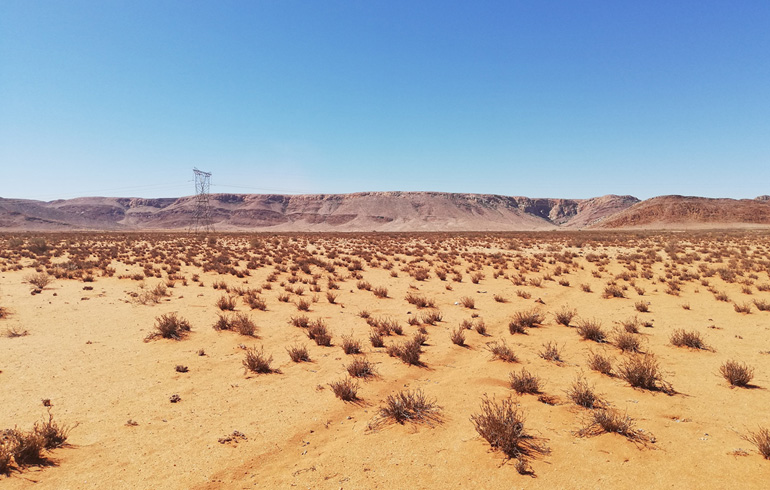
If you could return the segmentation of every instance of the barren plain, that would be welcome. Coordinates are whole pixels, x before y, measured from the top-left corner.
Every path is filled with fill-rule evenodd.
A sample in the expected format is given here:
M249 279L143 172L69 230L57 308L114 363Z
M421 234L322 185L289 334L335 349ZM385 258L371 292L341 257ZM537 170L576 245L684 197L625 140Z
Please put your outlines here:
M444 488L767 488L770 471L770 237L762 231L644 232L281 234L53 233L0 235L0 431L0 487L9 489Z

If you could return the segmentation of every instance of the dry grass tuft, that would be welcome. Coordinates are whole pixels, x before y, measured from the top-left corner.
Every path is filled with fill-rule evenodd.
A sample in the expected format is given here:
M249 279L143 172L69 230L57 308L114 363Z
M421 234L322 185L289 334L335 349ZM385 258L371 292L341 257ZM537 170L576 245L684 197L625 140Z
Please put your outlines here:
M306 346L300 345L295 345L286 349L292 361L296 363L301 362L310 362L310 359L308 351Z
M601 327L601 323L597 320L593 319L580 321L577 327L577 332L583 339L603 343L606 338L606 334Z
M643 432L635 428L635 421L625 413L622 414L615 409L609 408L603 408L591 411L590 418L584 427L578 431L578 436L585 437L599 435L603 433L616 433L621 435L634 442L643 444L650 441L650 437Z
M680 347L687 347L702 350L707 350L709 349L698 331L686 331L683 329L675 329L670 336L670 343L675 346Z
M555 319L557 323L567 327L569 327L572 320L577 314L576 310L570 308L564 305L560 310L554 313Z
M563 362L559 348L558 343L550 341L549 342L542 344L543 349L538 353L540 357L546 360L554 362Z
M729 382L731 386L740 387L748 387L750 382L753 378L754 374L754 369L748 366L744 363L740 363L732 360L728 360L720 366L720 374Z
M595 371L599 372L608 376L613 376L612 361L610 357L601 353L595 353L592 351L590 351L588 356L587 361L589 368Z
M275 372L270 365L274 357L265 354L263 348L257 350L256 347L246 349L244 360L242 362L245 368L246 372L251 372L261 374L265 374Z
M526 432L524 415L517 404L510 398L504 399L498 402L485 396L482 400L479 413L471 414L471 420L477 433L487 441L493 449L501 451L508 458L523 461L532 456L546 454L550 452L548 448Z
M664 380L657 361L653 354L646 354L642 355L636 354L627 358L618 368L618 376L626 381L633 387L654 391L660 391L669 394L674 394L675 392L670 384Z
M147 341L160 337L169 339L180 340L187 336L191 329L190 323L185 319L177 316L176 312L172 312L156 318L154 328L145 339Z
M329 385L336 396L337 397L344 401L355 401L359 399L357 395L359 387L358 383L349 378L344 378L344 379L330 383Z
M351 336L342 336L342 348L345 353L349 355L353 354L357 354L361 353L361 345L360 341L356 340Z
M504 341L499 341L501 342L496 342L490 345L489 349L493 355L493 358L501 360L507 362L517 362L517 357L513 351Z
M461 326L456 329L450 332L450 338L453 343L460 346L465 346L465 332L464 334L465 329Z
M541 379L537 376L528 372L525 367L518 373L514 372L510 373L510 387L518 393L521 394L537 394L541 392L542 384Z
M417 423L422 422L437 422L441 420L441 407L437 405L435 400L428 399L420 389L414 390L403 390L388 396L385 401L384 406L380 408L379 414L382 419L391 419L400 424L407 422Z
M755 445L759 453L766 459L770 459L770 429L760 427L757 431L748 433L750 434L744 438Z
M594 390L582 376L579 376L572 384L569 390L566 391L567 396L576 404L589 409L602 408L607 404L594 392Z

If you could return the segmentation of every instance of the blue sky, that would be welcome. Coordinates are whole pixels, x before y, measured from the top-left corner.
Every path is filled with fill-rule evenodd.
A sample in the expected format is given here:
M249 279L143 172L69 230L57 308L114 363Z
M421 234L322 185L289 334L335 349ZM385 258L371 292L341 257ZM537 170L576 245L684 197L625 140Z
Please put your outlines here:
M770 1L440 1L234 1L0 0L0 196L49 200L87 195L169 197L193 194L192 166L212 172L212 192L336 193L383 190L469 192L538 197L586 198L611 193L645 198L665 194L750 198L770 191Z

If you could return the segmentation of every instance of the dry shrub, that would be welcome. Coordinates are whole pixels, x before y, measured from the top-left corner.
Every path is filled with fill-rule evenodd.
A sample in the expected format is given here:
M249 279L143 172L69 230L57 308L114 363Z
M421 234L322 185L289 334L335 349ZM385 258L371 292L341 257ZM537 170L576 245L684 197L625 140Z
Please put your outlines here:
M336 304L337 294L331 291L327 291L326 295L327 301L331 304Z
M154 330L149 333L145 340L151 340L160 337L169 339L180 340L184 338L191 330L191 324L185 319L179 316L174 312L156 317L156 321L154 326Z
M756 307L759 311L770 311L770 302L763 300L759 300L755 299L753 302Z
M601 409L591 411L590 418L583 428L578 431L578 436L585 437L599 435L603 433L617 433L636 443L646 443L650 438L643 432L635 428L635 421L625 413L622 414L615 409L609 408L599 408Z
M504 399L498 402L485 396L481 403L480 412L471 415L471 420L477 433L487 441L493 449L501 451L508 458L523 461L529 457L548 453L549 449L525 431L525 420L524 415L517 404L510 398Z
M60 425L54 420L49 408L48 416L48 420L44 422L36 422L32 430L43 439L43 447L48 450L61 447L64 445L72 428L72 426Z
M392 357L397 357L407 364L412 365L421 365L420 357L421 353L421 343L413 339L413 340L405 342L399 345L393 344L387 347L387 353Z
M770 429L760 427L757 431L748 433L750 434L744 439L754 444L761 455L766 459L770 459Z
M592 292L591 286L589 284L585 283L584 283L580 285L581 290L584 292L588 293Z
M557 343L550 341L549 342L542 344L543 349L539 352L539 356L544 359L549 361L558 362L562 362L561 354Z
M709 350L699 332L695 331L687 331L683 329L675 329L670 336L670 343L675 346L680 347L686 347L703 350Z
M648 302L640 300L635 303L635 309L640 312L649 312L649 306Z
M296 304L297 309L300 311L309 311L310 309L310 302L304 299L300 299Z
M257 328L253 321L249 318L247 314L243 313L238 313L232 321L232 327L240 334L246 336L256 336L256 332Z
M421 318L421 322L428 325L434 325L437 323L442 321L443 315L440 310L432 310L422 314Z
M372 289L373 294L378 298L387 298L388 296L388 289L384 287L380 286Z
M162 283L158 283L154 288L147 290L142 291L141 293L136 296L135 301L140 304L144 305L149 304L155 304L160 303L162 299L168 295L167 287Z
M474 328L476 332L483 336L487 335L487 328L485 323L482 319L478 319L474 324Z
M512 319L509 323L509 330L511 334L521 333L525 333L527 328L535 327L541 324L544 320L544 316L539 312L533 309L531 310L515 312Z
M634 333L639 333L639 327L640 323L637 317L636 316L620 322L626 332L636 334Z
M464 328L461 326L451 332L450 335L451 342L455 344L461 346L465 346L465 339Z
M342 347L344 352L349 355L352 354L359 354L361 351L361 345L360 341L356 340L351 336L342 336Z
M493 354L493 358L499 359L506 362L517 362L517 357L511 348L503 341L492 343L489 347L490 352Z
M593 351L589 351L587 362L589 368L593 370L609 376L613 376L612 369L612 360L607 356L601 353L594 353Z
M494 300L499 303L507 303L507 299L501 295L499 294L495 294L493 297Z
M376 375L375 365L367 359L363 357L359 357L354 359L351 363L346 366L347 371L351 377L364 378L374 376Z
M292 316L290 319L291 324L296 327L303 328L308 328L310 324L310 319L305 315L301 315L296 317Z
M751 303L745 302L741 304L735 303L734 304L734 308L736 312L741 313L750 314L751 312Z
M525 367L518 373L514 372L510 373L510 387L518 393L521 394L537 394L541 392L541 387L542 383L541 379L537 376L528 372Z
M426 297L412 293L413 292L408 292L405 298L407 302L414 305L419 308L435 308L435 301L432 299L427 299Z
M45 448L46 441L43 436L34 430L30 431L23 431L16 429L13 429L4 431L4 436L9 442L10 451L17 465L21 467L41 463L44 459L42 453Z
M270 365L273 359L272 355L266 355L262 347L258 351L255 346L251 348L247 348L245 352L245 357L242 362L245 368L246 372L251 372L261 374L265 374L274 372Z
M218 314L218 318L212 327L217 331L228 330L232 330L233 326L232 320L225 314Z
M13 455L11 450L10 443L5 441L4 438L0 438L0 475L6 475L10 472Z
M577 329L578 334L584 339L601 343L605 341L606 335L602 329L599 321L594 319L586 319L579 322Z
M244 295L244 300L249 307L253 310L256 309L264 312L267 308L267 304L265 300L261 297L257 295L250 294L245 296Z
M740 363L736 361L728 360L720 366L720 374L729 382L731 386L744 387L748 387L750 382L753 378L754 374L754 369L748 366L744 363Z
M614 335L614 342L617 347L623 352L640 352L640 341L638 337L631 333L624 331L615 330Z
M39 272L25 276L24 280L38 290L42 290L55 279L44 272Z
M300 345L295 345L286 349L292 361L296 363L301 362L310 362L310 359L308 351L306 346Z
M355 401L359 399L357 395L359 387L358 383L349 378L344 378L344 379L330 383L329 385L336 396L337 397L344 401Z
M331 335L323 320L319 318L313 321L308 327L307 334L310 339L315 341L318 346L331 346Z
M234 311L236 304L236 297L227 295L223 295L217 300L216 305L220 310L225 311Z
M606 286L601 297L606 298L625 298L625 294L621 287L614 284L611 284Z
M391 419L402 425L408 421L414 423L440 421L441 415L441 407L437 405L435 400L428 399L420 389L414 390L403 390L388 396L385 401L384 406L380 408L379 415L384 419Z
M654 391L660 391L669 394L673 394L674 390L670 384L664 380L657 361L653 354L646 354L642 355L636 354L627 358L618 368L618 376L626 381L633 387Z
M460 299L460 303L466 308L471 309L475 309L475 301L473 298L465 296Z
M716 292L715 291L714 296L717 301L728 302L729 298L725 292Z
M29 334L28 330L22 328L17 326L16 326L6 328L5 336L9 338L16 338L25 336Z
M369 336L370 341L373 347L384 347L384 341L383 334L381 333L377 330L372 330Z
M570 308L564 305L560 310L554 313L555 319L557 323L567 327L569 327L572 320L577 314L576 310Z
M579 376L572 384L569 390L566 391L567 396L576 404L590 409L600 408L606 405L604 401L595 393L593 389L583 377Z

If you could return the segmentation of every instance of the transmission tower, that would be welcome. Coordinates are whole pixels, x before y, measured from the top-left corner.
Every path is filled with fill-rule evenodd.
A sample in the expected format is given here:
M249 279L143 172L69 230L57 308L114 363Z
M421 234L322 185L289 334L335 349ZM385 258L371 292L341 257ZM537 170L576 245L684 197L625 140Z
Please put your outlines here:
M193 221L190 227L189 231L196 233L202 232L206 233L213 232L213 228L209 198L209 194L211 173L202 171L194 168L195 189L196 193L195 198L195 208L193 217Z

